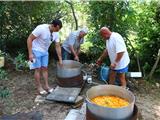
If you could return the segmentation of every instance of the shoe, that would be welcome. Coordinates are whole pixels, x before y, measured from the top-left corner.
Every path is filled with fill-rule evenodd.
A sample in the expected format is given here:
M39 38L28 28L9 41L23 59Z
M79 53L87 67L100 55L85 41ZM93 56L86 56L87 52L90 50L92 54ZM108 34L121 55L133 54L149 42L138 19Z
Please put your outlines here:
M39 93L41 95L46 95L47 94L47 90L46 92L43 88L40 88Z
M51 93L55 90L53 88L49 88L48 91L48 93Z

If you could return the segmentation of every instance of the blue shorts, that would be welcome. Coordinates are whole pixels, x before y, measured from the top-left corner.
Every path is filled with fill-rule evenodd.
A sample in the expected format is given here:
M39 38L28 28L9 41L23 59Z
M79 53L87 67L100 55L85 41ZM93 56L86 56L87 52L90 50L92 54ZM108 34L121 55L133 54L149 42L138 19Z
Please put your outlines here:
M32 64L32 69L44 67L48 67L48 59L49 57L48 52L42 52L34 50L31 52L33 52L35 59L35 63Z
M125 66L127 67L120 69L116 70L112 70L115 71L117 73L124 73L128 72L128 66Z

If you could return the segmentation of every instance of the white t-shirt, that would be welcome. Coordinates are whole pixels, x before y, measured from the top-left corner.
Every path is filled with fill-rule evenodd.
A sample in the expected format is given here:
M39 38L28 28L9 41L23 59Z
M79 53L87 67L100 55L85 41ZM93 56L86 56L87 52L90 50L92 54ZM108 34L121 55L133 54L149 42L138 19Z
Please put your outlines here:
M38 25L32 32L33 35L37 37L34 41L33 39L32 46L32 50L34 50L42 52L47 52L50 45L53 41L58 42L59 42L59 34L60 33L56 32L51 33L49 29L49 25L47 24L40 24L42 25ZM52 40L51 38L52 36Z
M73 46L74 49L77 53L77 51L80 46L80 45L84 43L84 39L82 37L79 43L78 39L77 41L80 31L73 31L75 32L71 32L70 34L67 38L62 45L65 50L70 53L71 53L71 51L69 47L70 45Z
M121 59L115 69L116 70L122 69L126 67L129 63L130 61L126 46L124 41L121 35L117 33L113 32L112 33L109 39L110 40L106 40L106 48L108 52L108 53L111 63L115 63L115 58L116 60L117 53L124 52L124 53Z

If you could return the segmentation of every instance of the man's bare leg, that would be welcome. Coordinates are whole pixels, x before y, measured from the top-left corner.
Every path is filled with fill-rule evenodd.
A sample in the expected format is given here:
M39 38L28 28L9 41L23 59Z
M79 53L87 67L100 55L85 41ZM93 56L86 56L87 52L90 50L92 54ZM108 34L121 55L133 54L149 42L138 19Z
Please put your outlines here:
M48 78L48 68L44 67L43 66L42 71L43 78L45 81L45 89L49 90L47 89L49 89Z
M36 85L38 92L39 92L42 87L40 80L41 76L40 78L41 70L42 69L38 68L36 69L35 70L34 76L36 84Z
M115 83L116 72L112 70L110 70L109 79L109 84L110 84L114 85Z
M126 87L127 83L126 82L125 73L118 73L119 81L120 79L121 85L122 87Z

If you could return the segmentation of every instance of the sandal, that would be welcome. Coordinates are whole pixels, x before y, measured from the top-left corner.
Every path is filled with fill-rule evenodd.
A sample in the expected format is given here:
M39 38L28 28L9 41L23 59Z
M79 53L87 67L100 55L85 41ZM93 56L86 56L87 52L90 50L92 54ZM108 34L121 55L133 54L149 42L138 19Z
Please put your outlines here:
M41 95L46 95L47 94L47 90L46 92L43 88L40 88L39 93Z
M50 93L51 93L55 90L52 88L50 88L47 90L49 94Z

